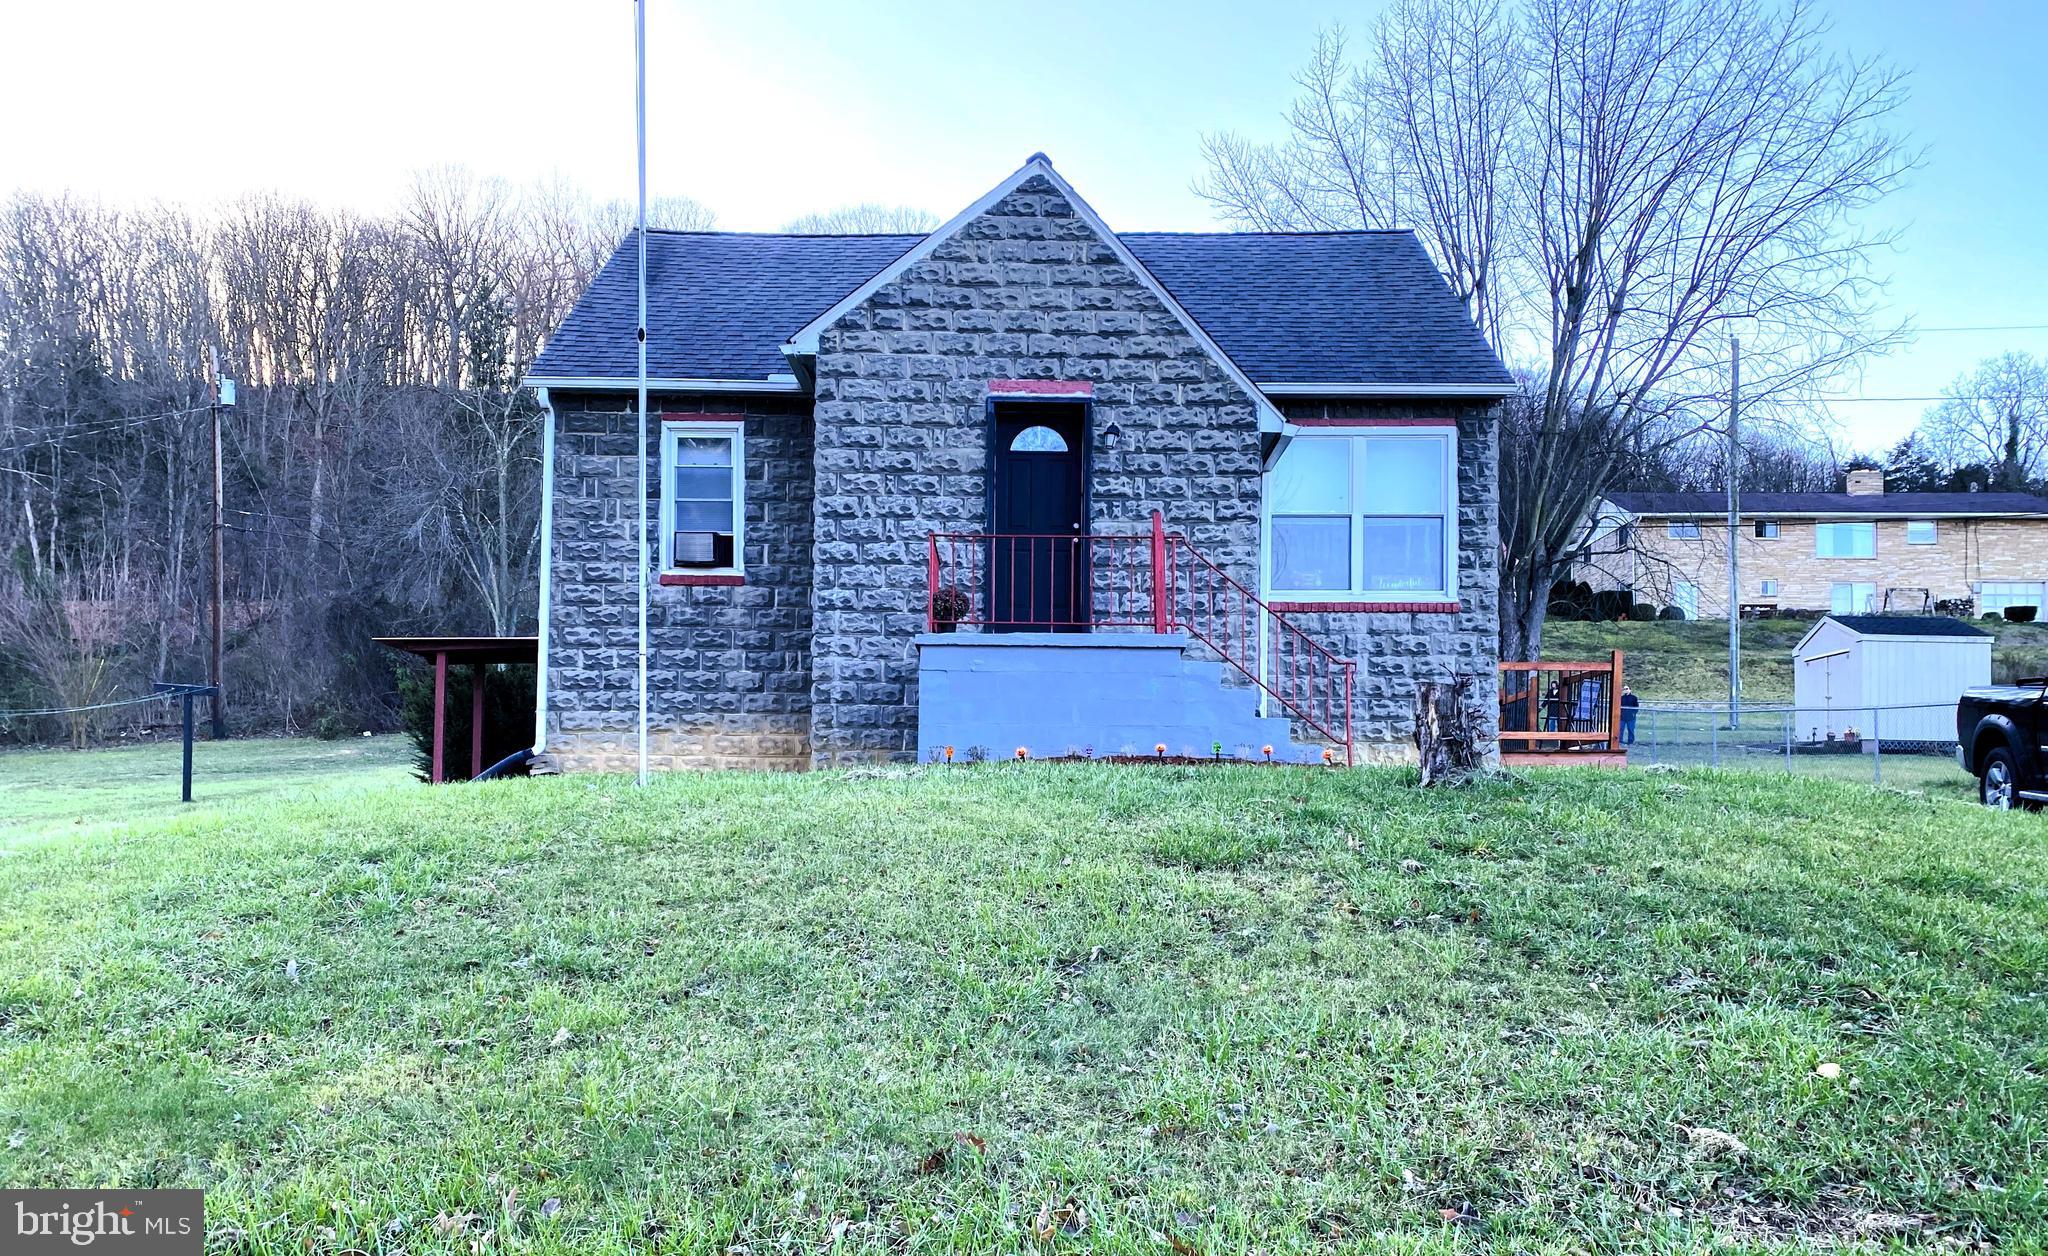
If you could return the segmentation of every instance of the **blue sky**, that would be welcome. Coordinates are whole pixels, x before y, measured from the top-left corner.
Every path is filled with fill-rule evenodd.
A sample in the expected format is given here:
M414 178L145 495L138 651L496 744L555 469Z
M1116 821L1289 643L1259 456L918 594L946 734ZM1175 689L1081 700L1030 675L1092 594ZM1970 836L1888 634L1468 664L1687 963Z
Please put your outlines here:
M651 188L707 202L727 228L767 229L807 211L863 200L914 204L948 216L1035 150L1044 150L1115 227L1197 230L1214 224L1189 182L1200 174L1199 135L1215 128L1276 137L1297 69L1318 27L1334 20L1363 31L1377 3L1042 3L1007 6L912 3L711 4L653 0L650 21ZM0 84L0 187L74 188L116 201L205 200L263 187L372 211L389 207L412 169L449 160L517 180L555 172L607 197L632 193L631 16L625 0L365 0L348 6L229 2L180 6L111 0L96 6L14 5L0 20L0 46L29 49ZM1845 49L1886 54L1914 72L1906 124L1929 150L1924 170L1873 222L1904 233L1889 257L1888 309L1927 328L2048 322L2048 144L2041 115L2048 6L2008 0L1858 0L1831 8ZM1928 396L1980 357L2014 348L2048 354L2048 330L1925 333L1894 357L1872 363L1852 392L1873 397ZM1922 402L1840 404L1848 444L1886 444L1912 427ZM75 50L94 48L90 75Z

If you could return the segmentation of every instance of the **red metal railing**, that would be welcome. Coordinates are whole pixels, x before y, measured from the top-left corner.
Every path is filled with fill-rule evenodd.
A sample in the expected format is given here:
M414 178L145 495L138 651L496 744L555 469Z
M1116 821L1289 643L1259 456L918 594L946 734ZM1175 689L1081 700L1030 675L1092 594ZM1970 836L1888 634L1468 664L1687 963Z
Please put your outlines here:
M1500 742L1502 749L1541 754L1621 750L1619 697L1623 679L1623 654L1617 650L1605 661L1503 662L1499 664Z
M1142 628L1159 634L1183 630L1324 739L1343 744L1347 766L1354 755L1352 710L1356 664L1326 649L1177 534L1166 533L1161 515L1154 511L1149 535L1022 535L935 532L928 541L927 627L942 632L959 625L1006 629Z

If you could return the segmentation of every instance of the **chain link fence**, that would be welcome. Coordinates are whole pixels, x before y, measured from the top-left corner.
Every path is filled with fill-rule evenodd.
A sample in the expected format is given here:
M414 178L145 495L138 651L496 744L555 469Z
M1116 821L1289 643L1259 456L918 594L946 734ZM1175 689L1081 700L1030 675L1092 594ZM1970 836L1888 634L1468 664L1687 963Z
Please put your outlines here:
M1624 712L1622 740L1632 766L1663 764L1788 772L1974 795L1975 781L1962 771L1957 759L1954 703L1910 706L1805 708L1790 706L1743 707L1733 720L1726 705L1692 704L1641 705L1630 721Z

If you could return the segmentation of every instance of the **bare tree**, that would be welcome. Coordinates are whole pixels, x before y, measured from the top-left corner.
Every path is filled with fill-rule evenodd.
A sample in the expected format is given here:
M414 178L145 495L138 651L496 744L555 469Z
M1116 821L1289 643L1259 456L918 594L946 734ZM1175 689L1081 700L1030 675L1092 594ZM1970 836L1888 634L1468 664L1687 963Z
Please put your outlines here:
M808 214L785 223L781 229L785 233L820 235L876 234L927 234L941 224L936 214L919 208L868 203L861 203L824 212Z
M1634 457L1714 423L1725 409L1727 332L1745 330L1745 395L1759 417L1809 401L1831 379L1897 336L1872 329L1870 259L1886 239L1857 229L1857 214L1897 186L1914 158L1888 126L1904 97L1900 75L1879 61L1846 59L1829 51L1826 26L1803 0L1527 0L1514 12L1476 0L1405 0L1380 21L1368 64L1347 74L1340 36L1319 40L1282 145L1261 147L1212 136L1205 192L1227 218L1251 225L1412 226L1507 359L1526 364L1528 396L1504 408L1501 430L1502 657L1538 658L1549 592L1583 550L1593 509Z
M1926 412L1919 427L1931 451L1951 467L1979 463L1991 468L1998 488L2019 491L2048 473L2048 361L2020 352L2012 352L1984 361L1944 389L1945 398Z

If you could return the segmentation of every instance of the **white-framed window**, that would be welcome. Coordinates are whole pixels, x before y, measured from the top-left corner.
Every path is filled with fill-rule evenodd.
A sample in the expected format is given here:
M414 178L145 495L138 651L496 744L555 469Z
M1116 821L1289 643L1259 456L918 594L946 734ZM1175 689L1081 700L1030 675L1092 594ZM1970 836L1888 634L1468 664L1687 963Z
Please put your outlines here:
M1294 437L1265 477L1268 588L1292 598L1329 601L1384 597L1400 600L1454 600L1456 595L1456 436L1453 428L1316 429Z
M2039 608L2043 605L2043 584L2039 582L2003 582L1985 581L1978 586L1978 614L2002 614L2007 607L2024 605Z
M1907 543L1913 545L1931 545L1936 543L1937 529L1935 520L1909 520L1906 525L1905 536Z
M664 422L661 447L661 570L689 574L744 575L744 430L738 420Z
M1779 592L1779 585L1776 579L1762 579L1760 583L1759 591L1760 596L1773 597L1777 596Z
M1874 583L1862 582L1835 582L1830 585L1830 612L1834 614L1867 614L1875 611L1876 589Z
M1754 536L1758 539L1778 539L1780 535L1780 522L1775 520L1757 520L1754 526Z
M1815 529L1817 557L1853 559L1875 557L1876 526L1874 522L1851 522L1847 523L1818 523Z
M1667 534L1669 538L1690 540L1699 539L1701 532L1701 524L1696 520L1672 520L1667 523Z

